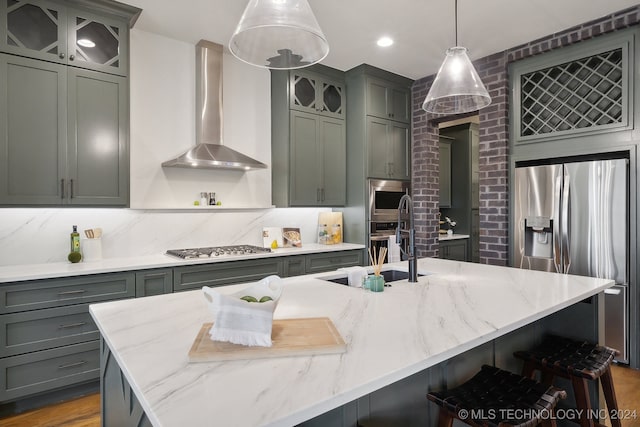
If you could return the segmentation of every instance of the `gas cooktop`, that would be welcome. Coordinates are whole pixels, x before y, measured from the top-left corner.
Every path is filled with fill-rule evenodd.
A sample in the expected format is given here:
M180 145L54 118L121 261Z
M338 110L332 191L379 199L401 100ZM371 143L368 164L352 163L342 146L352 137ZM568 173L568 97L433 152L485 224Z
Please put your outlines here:
M267 253L271 252L271 249L250 245L234 245L230 246L208 247L199 248L181 249L167 250L165 254L184 259L208 258L220 256L236 255L260 253Z

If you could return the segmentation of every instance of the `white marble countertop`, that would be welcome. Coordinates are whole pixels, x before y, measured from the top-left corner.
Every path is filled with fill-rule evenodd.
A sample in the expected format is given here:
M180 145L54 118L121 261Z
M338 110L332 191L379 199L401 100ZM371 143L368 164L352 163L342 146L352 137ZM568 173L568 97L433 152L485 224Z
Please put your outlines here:
M395 282L381 293L372 293L318 279L337 276L335 272L286 279L282 296L275 313L276 318L329 316L348 345L345 354L203 363L188 363L187 354L202 324L212 320L201 291L194 291L91 305L90 311L113 354L153 425L158 426L194 425L257 426L291 426L316 416L420 371L598 293L613 285L614 281L428 258L419 260L418 272L434 274L419 277L419 283ZM226 292L232 292L247 285L221 287ZM407 271L405 262L390 265Z
M228 255L211 258L185 260L163 254L124 258L111 258L89 262L82 262L75 264L67 262L4 266L0 267L0 283L51 278L135 270L212 263L248 259L296 255L361 249L365 248L365 245L344 243L332 245L323 245L311 243L298 248L283 248L275 249L268 253L247 254L239 255Z
M439 241L451 240L466 239L470 238L470 235L460 234L454 234L450 235L446 234L439 234Z

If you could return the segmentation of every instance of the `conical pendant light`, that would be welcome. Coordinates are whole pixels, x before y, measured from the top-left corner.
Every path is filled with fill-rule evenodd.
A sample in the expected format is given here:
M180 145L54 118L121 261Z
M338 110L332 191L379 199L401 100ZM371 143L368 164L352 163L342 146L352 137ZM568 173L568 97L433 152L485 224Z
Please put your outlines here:
M229 47L232 54L241 60L252 65L274 69L292 69L305 67L320 61L326 57L329 51L328 43L309 5L307 0L250 0L236 29L229 42Z
M467 55L467 48L457 46L457 0L455 0L455 28L456 46L451 48L447 49L445 58L441 66L422 106L425 111L436 114L456 114L474 111L488 106L491 102L491 98Z

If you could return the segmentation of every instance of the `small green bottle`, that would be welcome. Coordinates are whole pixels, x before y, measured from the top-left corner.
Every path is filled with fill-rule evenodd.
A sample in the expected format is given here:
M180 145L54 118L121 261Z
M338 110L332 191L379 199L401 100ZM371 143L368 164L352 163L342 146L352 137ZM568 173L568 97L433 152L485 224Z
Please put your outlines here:
M80 252L80 236L78 232L77 231L77 226L73 224L73 231L70 236L71 252Z

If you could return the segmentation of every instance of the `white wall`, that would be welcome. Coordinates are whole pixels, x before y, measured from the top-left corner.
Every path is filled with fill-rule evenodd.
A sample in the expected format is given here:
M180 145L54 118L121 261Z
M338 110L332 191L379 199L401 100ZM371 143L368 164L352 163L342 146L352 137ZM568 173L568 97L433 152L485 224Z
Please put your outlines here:
M271 170L242 172L161 168L161 163L183 152L195 143L195 46L134 29L131 33L131 76L130 80L131 108L130 168L131 172L131 207L136 209L28 208L0 208L0 265L21 265L52 262L65 262L69 251L69 236L73 225L78 225L79 231L95 227L103 228L103 258L113 258L159 254L173 248L243 244L262 245L262 227L300 227L304 244L315 241L318 213L331 210L326 208L292 209L228 209L234 207L265 207L271 205ZM268 71L246 65L225 53L224 60L224 134L225 144L267 164L271 165L270 128L270 77ZM193 208L193 202L201 191L214 192L223 203L223 210Z
M130 138L131 192L131 207L141 209L167 209L192 207L200 192L215 192L219 200L227 207L271 207L271 169L244 172L224 170L209 170L177 168L162 168L161 163L183 153L195 144L195 46L190 44L135 29L131 33L130 98L131 134ZM226 52L223 61L223 82L224 144L244 154L271 165L270 133L270 73L265 69L249 66Z

